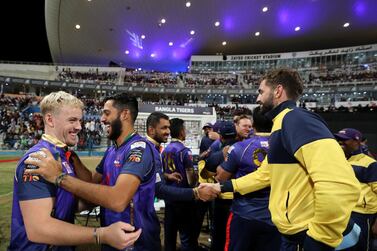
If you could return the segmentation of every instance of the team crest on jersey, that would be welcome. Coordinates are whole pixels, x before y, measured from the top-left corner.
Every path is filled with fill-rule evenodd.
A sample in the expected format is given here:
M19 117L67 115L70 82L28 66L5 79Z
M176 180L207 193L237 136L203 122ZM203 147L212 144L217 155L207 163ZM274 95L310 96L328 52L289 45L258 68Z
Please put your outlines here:
M253 155L253 160L254 166L255 164L258 168L259 167L267 154L266 150L262 148L258 148L254 150Z
M72 174L73 172L72 168L70 166L67 162L63 161L65 162L62 162L62 165L68 174Z

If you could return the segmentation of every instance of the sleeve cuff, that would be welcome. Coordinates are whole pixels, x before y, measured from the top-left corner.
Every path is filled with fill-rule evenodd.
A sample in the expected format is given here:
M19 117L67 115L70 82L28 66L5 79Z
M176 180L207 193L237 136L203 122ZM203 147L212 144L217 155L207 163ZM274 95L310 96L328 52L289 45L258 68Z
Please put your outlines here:
M220 183L221 193L229 192L233 192L234 191L232 182L230 181L232 180L230 180Z

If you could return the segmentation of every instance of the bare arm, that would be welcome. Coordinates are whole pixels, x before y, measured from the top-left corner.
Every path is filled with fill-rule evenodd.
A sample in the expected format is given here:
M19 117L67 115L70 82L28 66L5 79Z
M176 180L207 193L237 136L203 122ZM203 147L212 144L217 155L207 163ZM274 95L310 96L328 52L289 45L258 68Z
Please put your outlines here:
M80 159L76 153L72 151L71 154L71 159L74 166L76 177L84 181L89 182L93 182L93 178L92 180L93 175L91 171L82 163Z
M44 198L42 199L28 200L19 202L24 221L28 239L33 242L55 245L77 245L97 242L94 236L94 228L85 227L68 223L51 217L50 214L54 204L54 198ZM106 243L115 247L121 249L133 244L139 236L141 232L127 233L126 235L125 231L133 231L134 228L130 225L122 222L118 222L108 227L97 229L97 233L100 237L101 243Z
M77 196L94 204L99 205L117 212L122 212L128 205L140 183L140 179L136 176L131 174L120 174L114 186L109 186L89 183L68 175L64 177L60 184L61 187ZM45 151L47 158L41 158L40 156L31 154L30 156L35 156L35 158L39 158L39 160L33 160L29 159L24 162L27 164L33 164L39 167L38 169L29 169L25 170L25 173L31 173L41 175L50 183L55 183L57 178L61 173L61 164L55 160L49 151ZM97 172L94 176L94 181L100 181L101 175Z
M189 186L192 187L194 187L195 186L197 182L197 178L193 167L189 168L186 168L186 174Z
M191 151L189 149L184 155L183 162L183 166L184 164L187 179L189 186L192 187L196 186L198 179L197 174L196 174L193 166L192 155Z
M99 205L117 212L121 212L125 210L131 200L137 189L140 184L140 180L137 176L129 174L121 174L118 178L116 183L114 186L110 186L88 183L80 180L71 176L66 176L61 183L61 187L77 196L86 200L94 204Z

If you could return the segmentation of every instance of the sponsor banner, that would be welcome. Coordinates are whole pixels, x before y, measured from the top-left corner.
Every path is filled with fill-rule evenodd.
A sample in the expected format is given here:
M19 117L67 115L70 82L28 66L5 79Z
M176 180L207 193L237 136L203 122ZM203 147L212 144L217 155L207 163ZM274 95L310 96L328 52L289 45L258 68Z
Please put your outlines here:
M96 89L96 84L86 84L83 86L87 89Z
M116 90L116 86L104 85L100 85L101 89L104 90Z
M12 83L24 84L25 83L25 79L23 78L12 78Z
M39 85L43 86L44 85L48 85L48 81L44 80L33 80L35 79L31 80L31 84L35 85Z
M335 107L338 108L342 106L345 107L355 107L360 106L364 107L368 105L369 106L377 107L377 101L344 101L342 102L335 102Z
M308 108L316 108L317 106L317 102L305 102L305 107Z
M83 88L84 86L84 84L76 83L68 83L68 87L73 88Z
M50 84L51 86L66 87L66 83L65 82L51 81Z
M128 91L132 91L132 87L124 86L118 86L118 91L124 91L124 92Z

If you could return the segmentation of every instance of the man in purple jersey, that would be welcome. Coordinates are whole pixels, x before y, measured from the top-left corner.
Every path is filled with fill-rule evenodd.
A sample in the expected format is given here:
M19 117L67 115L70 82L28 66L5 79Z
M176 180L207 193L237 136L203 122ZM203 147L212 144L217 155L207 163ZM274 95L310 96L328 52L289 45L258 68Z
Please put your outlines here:
M73 246L82 244L103 242L118 248L124 248L134 242L138 237L138 233L126 234L124 230L129 231L135 229L128 224L120 222L104 228L92 228L74 225L74 211L77 205L74 195L67 191L47 182L40 175L30 174L24 171L38 167L26 162L30 155L37 155L43 159L46 152L53 158L61 158L60 167L64 176L83 178L82 170L71 163L67 147L75 145L77 141L77 135L81 128L81 123L83 104L79 99L67 93L61 91L51 93L44 98L40 104L45 127L45 131L41 140L24 155L18 164L15 175L11 227L11 239L8 250L74 250ZM40 148L46 148L45 153L40 153Z
M186 134L183 120L178 118L170 119L171 142L164 150L162 154L164 172L168 174L175 173L179 173L182 178L179 182L167 181L166 184L175 187L184 188L195 187L197 180L194 171L191 151L184 145L183 141L185 140ZM176 243L177 231L179 231L181 242L181 251L195 250L197 246L196 234L194 234L195 228L195 224L194 220L195 214L195 203L191 201L185 202L181 202L166 200L165 209L165 220L164 222L165 238L164 242L166 251L176 250Z
M69 176L62 176L56 162L52 161L47 169L45 165L49 162L40 163L31 162L41 167L32 171L43 175L47 180L51 182L60 177L60 186L78 196L95 204L101 205L101 225L106 226L116 221L121 220L129 223L137 228L142 228L143 231L139 239L135 243L134 250L161 250L159 223L154 208L155 181L156 177L152 149L145 139L138 134L134 129L134 123L138 114L138 104L135 98L123 93L107 98L105 101L101 122L106 125L108 136L114 142L113 146L109 147L96 170L97 172L93 175L92 182L97 183L101 183L101 185L84 182ZM102 250L113 250L111 247L103 245ZM46 158L51 160L51 155Z

